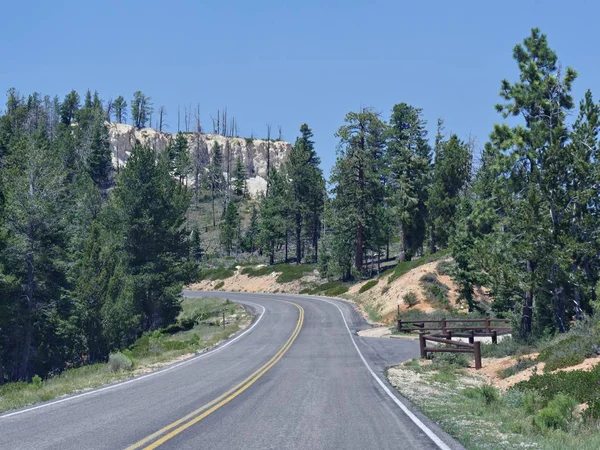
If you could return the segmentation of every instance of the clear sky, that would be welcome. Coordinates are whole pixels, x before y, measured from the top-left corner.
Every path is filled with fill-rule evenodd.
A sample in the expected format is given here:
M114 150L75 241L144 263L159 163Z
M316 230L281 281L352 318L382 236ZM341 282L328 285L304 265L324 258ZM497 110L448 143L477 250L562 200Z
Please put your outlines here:
M494 110L501 78L515 79L516 69L511 50L536 26L547 34L563 65L573 67L581 74L574 87L577 99L590 87L600 99L598 18L600 14L600 3L591 0L555 1L530 0L410 1L260 1L107 0L101 1L4 1L0 31L0 90L16 87L23 95L34 91L62 97L73 88L83 94L87 88L97 89L103 99L124 95L129 102L136 89L152 97L155 107L166 106L171 131L177 127L177 105L201 103L203 125L210 131L210 114L227 105L229 117L235 116L242 135L266 136L266 123L282 126L284 139L293 141L302 122L311 126L326 174L335 161L336 140L334 134L347 112L368 105L387 116L394 103L404 102L423 108L432 138L438 116L446 120L446 130L466 139L471 133L481 147L499 116Z

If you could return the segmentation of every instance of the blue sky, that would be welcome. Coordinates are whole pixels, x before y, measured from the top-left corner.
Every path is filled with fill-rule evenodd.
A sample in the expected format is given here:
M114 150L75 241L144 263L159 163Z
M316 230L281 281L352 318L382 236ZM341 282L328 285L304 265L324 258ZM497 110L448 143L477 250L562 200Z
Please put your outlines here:
M437 117L445 118L446 130L466 139L471 134L482 146L494 123L502 119L494 110L501 78L515 79L517 71L511 56L513 46L527 36L533 26L547 34L563 65L573 67L581 74L575 85L575 97L580 98L588 87L600 97L597 19L600 15L600 6L592 0L556 1L529 0L493 2L483 1L313 1L294 2L276 1L116 1L5 1L0 36L0 90L16 87L23 95L34 91L62 96L73 88L82 93L88 88L97 90L104 99L123 95L129 100L137 89L152 97L155 107L164 104L169 115L167 119L172 131L177 126L177 105L201 103L203 125L210 129L210 115L227 105L229 116L236 116L242 135L265 136L267 123L282 126L284 139L293 141L302 122L311 126L326 174L335 161L336 140L334 134L347 112L368 105L387 116L394 103L405 102L423 109L433 138Z

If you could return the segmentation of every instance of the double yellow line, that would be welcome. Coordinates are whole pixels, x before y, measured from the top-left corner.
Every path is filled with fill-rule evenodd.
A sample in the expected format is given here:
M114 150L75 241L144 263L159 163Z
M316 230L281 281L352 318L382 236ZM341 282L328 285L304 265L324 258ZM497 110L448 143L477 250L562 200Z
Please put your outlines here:
M138 449L143 447L147 450L156 448L208 416L218 409L231 401L246 390L278 362L289 349L297 337L303 324L304 318L304 311L302 307L294 303L283 301L297 307L299 312L298 320L295 328L291 336L279 351L264 365L258 369L240 383L215 399L192 412L128 447L126 450L131 450Z

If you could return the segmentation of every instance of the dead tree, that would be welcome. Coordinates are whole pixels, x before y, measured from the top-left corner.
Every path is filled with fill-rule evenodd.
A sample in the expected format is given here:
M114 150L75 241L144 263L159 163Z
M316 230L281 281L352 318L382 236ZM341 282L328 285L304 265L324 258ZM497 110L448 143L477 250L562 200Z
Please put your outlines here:
M164 106L160 106L159 109L159 132L163 133L162 132L163 130L163 126L165 126L167 125L165 121L164 121L167 114Z
M270 151L271 129L271 125L267 123L267 177L267 182L266 193L268 194L270 182L270 169L271 171L270 162Z
M282 141L283 138L282 133L282 129L281 125L278 125L278 140L281 141Z
M178 105L177 122L177 131L179 132L181 130L180 125L180 105Z

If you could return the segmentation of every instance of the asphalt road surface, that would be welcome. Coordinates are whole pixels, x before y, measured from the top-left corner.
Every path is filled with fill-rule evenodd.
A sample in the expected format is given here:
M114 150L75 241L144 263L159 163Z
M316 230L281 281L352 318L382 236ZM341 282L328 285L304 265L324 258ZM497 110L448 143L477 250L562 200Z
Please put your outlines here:
M0 416L0 449L235 449L462 449L460 445L416 411L385 381L384 368L418 355L418 343L409 340L368 338L359 337L355 332L368 326L349 303L306 296L229 293L205 293L186 291L184 295L193 297L208 296L226 297L245 305L257 315L249 329L211 352L151 374L119 384Z

